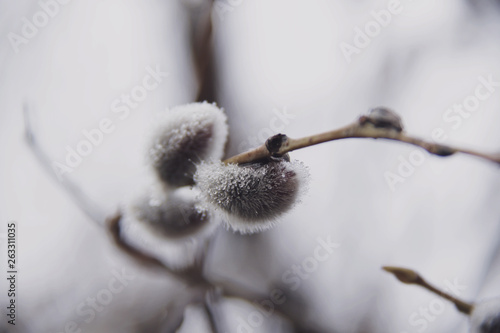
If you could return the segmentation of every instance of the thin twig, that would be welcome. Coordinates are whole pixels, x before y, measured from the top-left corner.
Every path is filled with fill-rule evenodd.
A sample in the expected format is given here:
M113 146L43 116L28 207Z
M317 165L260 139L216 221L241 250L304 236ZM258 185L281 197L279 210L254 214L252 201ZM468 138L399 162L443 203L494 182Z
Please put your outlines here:
M226 331L222 329L223 324L222 323L222 317L221 312L219 307L220 303L220 299L221 295L219 290L211 289L206 292L205 299L203 303L203 306L209 321L210 326L213 333L221 333Z
M174 333L178 331L182 326L184 321L185 311L188 306L193 303L193 296L189 295L181 295L173 301L168 304L166 311L166 316L158 328L158 332L165 333Z
M406 284L413 284L418 285L452 302L460 312L470 315L474 309L474 305L459 299L433 286L426 281L416 272L412 270L404 268L398 267L385 266L383 269L388 272L394 274L398 280Z
M274 156L281 156L287 153L295 150L330 141L353 138L364 138L385 139L397 141L406 143L420 147L432 154L443 157L452 155L456 153L462 153L482 158L500 164L500 154L491 154L483 153L468 149L458 148L426 141L409 135L403 131L388 127L378 127L368 122L362 120L367 118L363 116L351 124L338 129L297 139L290 138L285 135L281 134L276 135L268 139L265 144L254 149L229 158L223 162L227 164L232 163L239 164L252 162Z
M214 2L213 0L207 0L192 6L189 13L189 27L191 47L191 51L195 73L198 81L198 88L195 101L200 101L216 102L216 80L217 72L215 68L213 37L213 27L211 15Z
M73 201L80 209L84 213L93 221L98 225L103 226L106 219L106 215L96 202L92 201L81 189L78 185L68 178L63 175L64 179L60 180L58 178L52 167L52 161L42 148L39 146L38 139L34 131L32 124L31 112L27 104L23 104L23 111L25 127L25 137L28 145L40 164L47 172L70 196Z

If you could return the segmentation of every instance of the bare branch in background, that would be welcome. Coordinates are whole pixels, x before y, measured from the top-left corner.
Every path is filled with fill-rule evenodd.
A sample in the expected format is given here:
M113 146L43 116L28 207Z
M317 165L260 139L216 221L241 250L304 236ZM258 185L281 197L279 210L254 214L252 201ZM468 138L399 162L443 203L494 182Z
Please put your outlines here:
M28 145L40 164L54 180L60 184L70 196L73 201L80 209L84 213L94 222L98 225L104 226L106 218L106 215L96 202L94 202L83 192L79 186L66 177L63 183L62 179L58 179L53 169L51 159L39 145L38 138L34 130L32 122L32 113L27 104L23 104L23 112L25 128L25 137Z
M426 281L416 272L412 270L404 268L398 267L385 266L383 269L388 272L393 274L397 279L403 283L407 284L411 284L418 285L448 300L453 303L458 310L464 314L471 315L474 308L474 304L468 303L453 296L433 286Z
M189 11L190 46L196 75L198 82L198 89L195 101L200 101L216 102L216 78L217 78L215 66L213 38L213 29L211 17L213 4L214 0L205 0L198 4L193 6Z

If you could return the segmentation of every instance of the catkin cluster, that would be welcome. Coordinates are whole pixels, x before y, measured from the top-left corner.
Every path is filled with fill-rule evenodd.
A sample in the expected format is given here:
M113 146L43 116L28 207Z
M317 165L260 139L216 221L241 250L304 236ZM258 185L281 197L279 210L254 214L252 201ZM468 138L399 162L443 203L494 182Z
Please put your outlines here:
M214 104L203 102L179 106L167 111L156 121L147 150L147 159L155 175L156 183L145 195L129 206L127 223L130 242L137 244L138 235L149 245L154 244L163 254L170 251L165 250L164 239L168 239L170 244L199 238L210 234L221 221L228 227L243 233L253 233L267 229L274 225L281 215L290 210L299 199L307 186L308 170L301 162L289 160L288 155L280 158L270 158L242 165L226 164L222 161L228 135L227 117L223 111ZM176 252L188 252L184 246Z

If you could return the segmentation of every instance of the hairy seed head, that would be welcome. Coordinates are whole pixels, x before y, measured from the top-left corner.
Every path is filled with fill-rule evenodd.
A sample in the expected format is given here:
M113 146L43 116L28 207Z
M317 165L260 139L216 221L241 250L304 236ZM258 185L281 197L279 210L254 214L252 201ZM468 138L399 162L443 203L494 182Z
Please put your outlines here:
M271 159L264 162L253 163L242 165L231 164L227 165L219 161L203 162L199 164L194 178L201 191L203 200L211 206L226 214L226 223L234 229L244 233L250 233L260 231L271 227L279 216L293 207L306 187L309 174L307 169L301 162L295 161L290 162L284 159Z
M211 158L218 159L222 158L228 133L226 116L215 104L204 103L193 103L176 107L166 112L156 125L157 129L153 135L153 140L148 151L149 159L160 180L170 187L177 187L193 184L193 175L196 169L195 164L204 159Z
M126 242L146 253L157 258L174 269L183 269L191 266L197 262L206 249L205 240L212 235L219 223L213 223L212 217L207 211L203 211L197 208L199 190L188 187L182 187L169 192L159 185L149 189L148 194L124 207L120 234Z

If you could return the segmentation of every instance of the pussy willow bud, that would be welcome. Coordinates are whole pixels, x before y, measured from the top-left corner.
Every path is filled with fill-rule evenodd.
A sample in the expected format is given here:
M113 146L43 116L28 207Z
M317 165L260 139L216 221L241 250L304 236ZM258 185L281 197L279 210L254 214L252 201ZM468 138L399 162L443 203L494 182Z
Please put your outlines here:
M191 265L204 248L203 244L206 237L210 236L218 224L212 222L209 213L197 207L199 192L196 188L184 187L172 191L166 192L161 189L153 189L150 193L133 204L129 205L125 211L122 221L122 237L130 244L158 258L172 267L181 268Z
M201 191L203 200L211 207L222 212L228 225L241 233L251 233L263 230L272 226L278 217L292 208L306 188L309 176L308 170L301 162L295 161L290 162L282 158L241 165L231 164L227 165L219 161L213 162L203 162L199 164L194 178Z
M417 284L417 283L422 281L422 280L418 274L414 271L409 269L399 267L385 266L384 265L383 269L388 272L392 273L398 280L406 284Z
M192 235L209 223L209 217L207 213L196 208L197 200L197 191L188 187L182 187L167 194L163 193L159 193L151 194L141 200L133 207L136 218L158 233L167 238L178 238Z
M475 304L474 309L471 315L471 333L500 333L500 299L491 299L491 300L480 302Z
M158 122L157 128L153 135L153 140L148 151L149 159L160 180L169 186L176 187L193 184L193 175L196 169L195 163L207 158L221 159L223 154L228 132L226 115L215 104L204 103L193 103L176 107L168 111Z
M377 128L381 128L392 129L398 132L403 131L404 127L400 116L396 113L390 109L383 107L377 107L370 110L368 114L360 118L360 123L363 124L369 123L370 124Z

